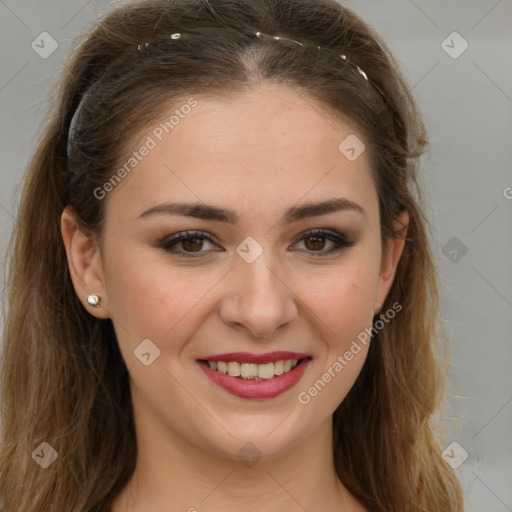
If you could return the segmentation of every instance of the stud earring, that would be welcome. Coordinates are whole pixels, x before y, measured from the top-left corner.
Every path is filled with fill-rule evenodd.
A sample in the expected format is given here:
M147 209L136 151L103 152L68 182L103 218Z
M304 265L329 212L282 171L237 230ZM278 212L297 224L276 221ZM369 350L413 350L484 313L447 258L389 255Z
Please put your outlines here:
M97 295L89 295L87 299L88 304L93 307L96 308L98 308L100 304L101 300L101 297Z

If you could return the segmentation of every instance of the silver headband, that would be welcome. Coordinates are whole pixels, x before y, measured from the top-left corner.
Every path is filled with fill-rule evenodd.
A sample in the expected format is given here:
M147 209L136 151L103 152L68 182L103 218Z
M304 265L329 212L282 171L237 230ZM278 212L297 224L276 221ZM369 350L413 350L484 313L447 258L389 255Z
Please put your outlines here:
M275 40L284 40L296 43L304 47L303 43L292 39L286 38L279 36L271 36L258 31L254 34L258 37L262 37L271 38ZM361 68L352 62L343 54L336 54L341 58L356 68L359 74L361 74L368 82L368 78L365 72L361 70ZM326 49L317 45L317 50ZM174 35L179 37L180 34L174 34ZM332 51L331 48L327 50Z
M82 97L70 123L70 126L68 134L67 153L68 159L70 155L71 144L75 131L76 124L79 112L89 93L88 89ZM318 46L315 47L319 50L326 50L335 54L353 67L367 82L371 82L374 87L378 90L385 100L385 97L381 89L374 83L369 80L367 75L361 68L351 61L343 54L338 54L331 49ZM259 38L267 38L279 41L287 41L295 43L303 47L306 45L296 40L278 36L272 36L258 31L253 34ZM151 43L147 41L146 43L137 45L137 51L141 51L142 49L147 48ZM181 38L182 33L172 33L169 38L175 40Z
M304 44L298 41L292 39L279 36L272 36L258 31L253 34L257 37L261 38L261 37L274 39L275 40L283 40L293 42L300 45L300 46L304 47ZM336 54L341 58L356 68L359 74L360 74L368 81L367 74L358 66L354 63L347 59L346 55L342 54ZM181 33L175 33L170 35L170 39L178 39L181 37ZM147 42L142 45L137 45L138 52L144 47L148 47L151 43ZM320 46L316 46L319 51L320 49L327 50ZM330 49L326 49L329 51L333 51Z

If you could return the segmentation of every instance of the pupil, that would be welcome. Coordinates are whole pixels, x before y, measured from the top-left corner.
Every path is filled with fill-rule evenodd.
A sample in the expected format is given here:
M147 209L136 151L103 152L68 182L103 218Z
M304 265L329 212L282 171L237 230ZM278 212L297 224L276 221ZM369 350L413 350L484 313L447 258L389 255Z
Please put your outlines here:
M311 236L306 239L308 240L314 240L318 241L312 244L316 247L313 248L320 249L321 249L323 244L320 242L319 241L320 239L321 241L323 237L313 236ZM310 246L309 248L311 248Z
M196 237L191 237L193 238L189 238L183 242L186 245L193 245L191 246L197 245L197 244L200 239ZM190 243L190 241L194 241L196 243ZM192 249L193 251L193 246Z

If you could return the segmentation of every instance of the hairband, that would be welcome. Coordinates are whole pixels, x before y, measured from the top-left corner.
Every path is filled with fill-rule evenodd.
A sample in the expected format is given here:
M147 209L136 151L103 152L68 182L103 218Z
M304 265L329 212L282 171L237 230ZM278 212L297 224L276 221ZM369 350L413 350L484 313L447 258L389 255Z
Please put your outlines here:
M369 79L367 75L360 67L350 60L343 54L339 54L335 51L330 48L320 47L322 46L316 46L317 49L327 51L339 57L349 64L354 67L357 71L365 80L373 85L377 89L381 96L383 100L387 103L386 97L382 89ZM303 47L308 46L315 46L313 45L305 45L302 43L293 39L283 37L279 36L272 36L259 31L254 33L255 36L260 37L264 37L273 39L278 41L281 40L292 42L298 44ZM171 38L176 39L182 35L180 33L176 33L172 35L171 34ZM148 44L146 42L146 47Z
M360 75L368 82L372 84L379 92L384 100L386 101L384 93L376 84L369 80L367 74L358 66L347 58L346 55L337 53L331 49L317 46L318 51L319 49L326 50L336 55L355 68ZM70 154L71 142L74 132L77 119L77 115L81 107L84 102L84 98L88 95L89 91L86 91L82 97L70 123L68 135L67 154L69 159ZM258 31L253 33L256 37L261 38L261 37L268 38L278 41L281 40L292 42L298 44L303 47L306 45L298 41L284 37L278 36L272 36ZM169 38L175 40L181 38L182 34L180 32L171 34ZM146 41L143 45L139 44L137 46L137 51L148 47L151 43Z
M262 37L272 38L275 40L284 40L296 43L304 47L304 44L298 41L292 39L286 38L279 36L271 36L258 31L254 34L258 37ZM349 60L344 54L336 54L357 69L358 73L362 75L367 82L368 80L367 74L358 66L354 63ZM322 49L325 50L325 48L318 46L317 47L318 50ZM331 49L327 49L328 51L332 51Z
M258 31L254 33L255 36L260 38L262 37L271 38L275 40L283 40L296 43L304 47L304 44L296 40L279 36L272 36ZM355 67L360 75L361 74L368 82L367 74L358 66L354 63L349 60L344 54L336 54L351 65ZM181 37L181 33L175 33L170 35L170 39L178 39ZM148 47L151 43L147 42L143 45L137 45L137 50L140 51L144 47ZM327 50L332 52L333 50L324 48L320 46L317 46L317 49Z

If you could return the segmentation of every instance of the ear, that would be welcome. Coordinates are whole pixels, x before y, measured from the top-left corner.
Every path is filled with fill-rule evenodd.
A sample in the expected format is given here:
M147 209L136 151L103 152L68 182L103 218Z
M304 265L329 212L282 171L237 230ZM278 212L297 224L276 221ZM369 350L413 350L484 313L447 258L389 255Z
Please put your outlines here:
M75 290L85 309L94 316L101 319L109 318L107 304L107 298L102 267L100 249L96 241L84 234L77 225L72 207L67 206L61 216L61 231L66 251L69 270ZM87 299L91 293L102 297L98 308L88 305Z
M409 213L405 210L398 215L393 222L393 227L394 237L389 240L387 244L383 249L382 253L381 264L376 291L374 315L379 312L391 288L396 272L397 267L405 245L405 239L409 224Z

